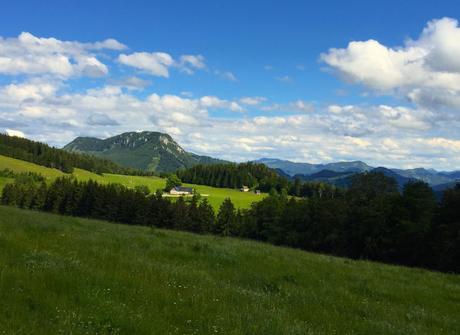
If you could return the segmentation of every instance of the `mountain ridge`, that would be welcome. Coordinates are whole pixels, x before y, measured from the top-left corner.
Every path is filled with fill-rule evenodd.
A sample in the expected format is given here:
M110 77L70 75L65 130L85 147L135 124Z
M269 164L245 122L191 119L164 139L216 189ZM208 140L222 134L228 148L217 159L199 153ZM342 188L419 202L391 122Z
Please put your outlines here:
M199 164L210 164L221 163L225 161L206 156L202 156L192 153L186 151L169 135L165 133L149 131L141 132L127 132L107 138L101 139L94 137L78 137L63 147L63 149L72 152L85 153L104 158L109 159L123 166L140 169L145 171L160 172L171 172L181 168L187 168Z
M346 185L350 176L356 173L369 172L373 171L377 172L381 172L396 179L401 187L410 180L420 180L425 182L432 186L438 186L442 189L444 185L451 185L460 181L460 171L437 171L433 169L420 168L406 169L389 168L380 166L378 167L373 167L361 161L346 161L322 164L303 163L273 158L261 158L253 162L261 163L282 172L287 175L292 179L297 178L303 180L329 182L338 186Z

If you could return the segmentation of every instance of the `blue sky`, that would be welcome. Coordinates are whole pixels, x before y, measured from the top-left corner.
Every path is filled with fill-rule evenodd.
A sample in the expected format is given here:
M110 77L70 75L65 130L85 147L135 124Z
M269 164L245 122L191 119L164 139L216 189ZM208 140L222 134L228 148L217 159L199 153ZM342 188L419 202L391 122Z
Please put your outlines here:
M109 1L46 1L12 1L2 5L0 14L0 129L61 146L78 135L104 137L131 130L154 130L168 132L186 148L195 152L239 161L269 156L301 161L318 162L360 159L374 165L405 167L425 166L441 169L459 168L460 138L460 63L460 29L457 21L460 17L460 3L453 1L322 1L314 4L304 1Z

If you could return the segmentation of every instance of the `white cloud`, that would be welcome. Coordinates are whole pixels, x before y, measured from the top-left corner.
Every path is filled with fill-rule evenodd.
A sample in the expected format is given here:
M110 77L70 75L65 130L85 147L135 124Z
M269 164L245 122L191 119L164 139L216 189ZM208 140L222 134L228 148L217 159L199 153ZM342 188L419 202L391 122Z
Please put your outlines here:
M189 74L193 74L195 69L204 69L206 68L205 59L202 55L181 55L179 61L177 65L182 71L187 73Z
M239 100L240 102L240 103L251 106L255 106L267 100L267 98L258 96L253 96L255 97L244 97Z
M132 90L138 90L143 89L151 85L153 83L149 80L145 80L141 78L134 76L129 76L116 80L110 80L111 84L120 86Z
M370 106L334 105L338 113L329 113L330 106L313 110L307 113L299 111L295 114L266 116L251 116L247 114L243 117L228 119L210 112L216 109L231 110L233 101L213 96L190 98L173 95L151 94L144 98L137 97L117 86L107 86L76 93L63 92L61 87L52 84L40 90L44 83L33 81L0 87L0 121L2 126L11 130L18 129L34 139L48 141L52 144L62 145L78 136L108 137L123 132L138 129L162 131L172 134L186 149L194 152L240 161L266 156L314 162L361 159L375 165L398 166L423 166L453 169L460 165L458 133L450 136L434 123L430 123L432 115L428 112L401 106Z
M384 105L380 105L379 108L381 114L387 119L390 124L400 128L412 129L421 130L425 130L430 129L431 125L420 117L423 111L415 111L408 108L402 107L392 107Z
M130 54L119 54L118 61L122 64L133 67L143 71L151 75L162 77L169 77L169 69L173 67L178 68L179 70L188 74L193 74L195 70L202 70L206 68L205 59L202 55L183 55L179 57L179 60L175 60L172 56L164 52L137 52Z
M0 74L11 75L18 75L22 74L33 75L43 75L47 74L66 78L74 76L89 76L96 77L105 75L109 72L107 66L97 59L95 55L90 52L93 50L100 50L104 49L113 50L120 50L125 48L124 45L113 39L92 43L84 43L73 41L64 41L54 38L47 38L37 37L27 32L23 32L16 38L0 38Z
M287 103L279 104L281 103L275 103L267 105L260 107L260 110L267 112L281 112L296 113L300 112L303 113L315 111L315 107L313 103L299 99L299 100L292 101Z
M311 103L303 101L304 100L297 100L292 103L292 108L297 111L306 112L310 112L314 110L314 106Z
M200 99L200 103L203 107L208 108L227 109L233 112L243 112L244 110L237 102L233 101L224 100L214 96L205 96L201 98Z
M121 43L114 39L107 39L101 42L96 42L92 44L90 44L90 48L96 50L106 49L115 50L123 50L127 48L124 44Z
M22 138L26 136L25 135L22 131L11 129L5 129L7 135L11 136L20 137Z
M460 107L460 28L457 21L448 17L443 19L430 21L417 40L408 40L400 47L388 47L375 40L359 41L350 42L346 48L340 49L333 48L321 55L321 59L346 80L353 83L357 83L381 93L403 95L418 105L433 109L441 107Z
M168 68L174 64L174 60L169 54L162 52L154 52L150 53L146 52L138 52L127 55L123 54L119 55L118 60L121 63L125 65L131 66L144 71L152 75L162 77L169 77L169 73Z
M341 113L343 109L341 106L337 105L332 105L328 106L327 110L331 113Z

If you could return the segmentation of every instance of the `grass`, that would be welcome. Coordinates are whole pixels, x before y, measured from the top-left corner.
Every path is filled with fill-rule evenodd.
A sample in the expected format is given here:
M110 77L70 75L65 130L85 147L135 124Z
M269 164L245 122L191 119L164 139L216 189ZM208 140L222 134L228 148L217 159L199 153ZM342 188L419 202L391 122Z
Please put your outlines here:
M99 221L59 216L0 206L0 334L405 334L458 334L460 330L458 307L460 303L460 276L320 255L248 241L113 224Z
M74 176L81 180L94 180L101 183L119 183L129 187L134 187L140 185L146 185L152 192L165 187L165 179L157 177L131 176L111 174L106 174L100 175L81 169L74 169ZM266 194L257 195L251 192L244 193L234 189L220 188L216 188L207 186L190 184L183 184L194 188L201 194L208 194L208 200L215 210L218 210L225 198L230 198L237 208L248 208L252 202L262 199ZM27 172L29 171L39 173L46 177L49 181L65 175L62 171L45 167L28 162L0 155L0 170L7 168L17 172ZM6 182L0 178L0 190Z

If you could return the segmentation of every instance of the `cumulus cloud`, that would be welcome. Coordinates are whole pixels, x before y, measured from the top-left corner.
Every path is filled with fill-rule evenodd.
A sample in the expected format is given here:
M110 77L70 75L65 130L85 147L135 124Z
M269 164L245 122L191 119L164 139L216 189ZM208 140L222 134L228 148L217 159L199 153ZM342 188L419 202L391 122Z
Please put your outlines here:
M213 96L205 96L200 99L200 103L203 107L208 108L228 109L229 110L233 112L242 112L245 110L237 103L238 102L221 99L217 97Z
M92 43L84 43L73 41L64 41L54 38L49 38L37 37L27 32L23 32L18 37L12 38L4 38L0 37L0 74L11 75L18 75L22 74L31 75L54 75L64 78L68 78L74 76L87 76L96 77L105 75L109 72L107 66L100 61L92 52L94 50L121 50L126 47L119 42L113 39Z
M128 65L144 71L152 75L162 77L169 77L169 73L168 68L174 64L174 60L169 54L162 52L154 52L150 53L146 52L136 52L128 55L124 54L119 55L118 60L121 64Z
M380 93L402 95L418 105L433 109L445 107L460 108L460 28L457 20L449 18L430 21L417 39L405 41L404 45L397 47L388 47L375 40L359 41L351 41L346 48L334 48L321 55L321 60L347 81L363 85Z
M149 80L145 80L141 78L134 76L129 76L123 78L114 80L110 80L111 84L119 86L124 87L131 90L138 90L143 89L151 85L153 83Z
M314 162L361 159L375 165L422 166L441 167L445 169L458 167L460 160L458 155L460 147L458 137L450 136L435 123L430 122L432 117L431 112L403 106L378 105L374 106L334 105L316 108L306 113L301 111L292 114L272 115L252 115L248 112L244 117L228 118L214 114L213 110L231 110L240 100L228 100L215 96L204 96L195 98L173 95L162 95L153 93L141 98L118 86L106 86L75 93L66 92L58 85L51 84L47 87L37 80L23 83L0 86L0 121L5 128L18 130L37 140L45 140L51 144L62 145L78 136L108 137L123 132L138 129L162 131L172 134L186 149L194 152L239 161L248 160L266 156Z
M188 74L193 74L195 69L204 69L206 68L205 59L202 55L181 55L179 61L177 65L182 71Z
M231 99L209 94L197 96L185 90L179 95L154 93L144 90L141 95L137 90L146 88L151 82L144 79L146 74L167 78L172 70L191 74L201 69L230 81L238 81L232 73L207 67L204 56L187 54L175 57L163 52L120 52L127 47L113 39L91 43L85 43L37 37L25 32L16 38L0 39L0 75L24 75L0 86L0 128L12 134L24 135L56 145L62 145L79 135L105 137L137 129L162 131L172 134L187 150L231 160L243 161L266 156L313 162L361 159L375 165L412 167L417 166L430 166L446 169L457 168L460 163L460 140L458 136L460 117L456 112L460 106L459 28L455 20L444 19L430 22L417 39L406 41L401 47L388 47L375 40L352 42L345 49L332 49L322 55L323 61L348 81L365 86L368 90L405 97L410 101L377 105L323 105L300 99L282 102L255 95ZM106 58L108 49L116 52L116 62L145 73L137 76L128 73L120 79L109 78L104 86L74 90L63 80L80 76L96 77L108 74L108 67L100 61Z
M154 76L165 77L169 77L169 70L173 67L178 68L179 70L188 74L193 74L195 70L201 70L206 68L205 59L202 55L181 55L177 61L170 54L163 52L136 52L131 54L120 54L117 60L122 64L136 68Z

